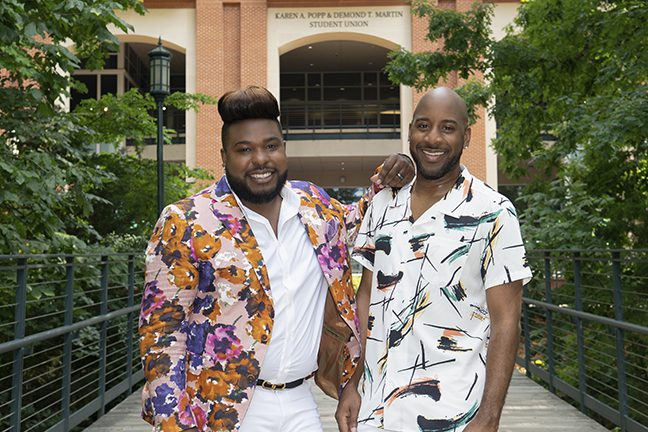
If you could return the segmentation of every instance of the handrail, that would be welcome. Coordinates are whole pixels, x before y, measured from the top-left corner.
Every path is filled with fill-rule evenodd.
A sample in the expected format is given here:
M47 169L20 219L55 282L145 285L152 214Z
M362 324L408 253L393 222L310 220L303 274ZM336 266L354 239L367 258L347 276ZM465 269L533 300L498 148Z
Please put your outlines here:
M332 130L341 129L352 129L360 131L365 130L378 132L382 130L400 130L400 104L396 102L362 101L304 101L302 102L282 102L282 114L281 118L284 129L291 135L303 130L309 130L328 129Z
M0 354L17 350L24 347L36 344L37 343L83 329L83 328L102 323L127 314L139 311L140 307L139 305L129 307L120 309L116 311L110 312L104 315L96 316L92 318L72 324L41 332L8 342L0 344Z
M24 429L49 432L68 431L95 416L103 415L109 403L132 392L135 385L144 378L137 347L137 321L139 306L134 299L143 283L143 256L142 252L114 253L99 252L79 255L62 254L0 255L0 288L15 284L15 301L7 300L6 295L12 291L0 291L5 297L0 305L0 342L0 365L12 364L11 368L0 368L0 381L12 383L10 388L0 390L0 404L12 410L0 418L0 430L19 432ZM8 332L11 325L15 328L13 333Z
M648 248L627 249L619 248L611 248L607 249L601 248L593 248L585 250L588 253L603 253L610 254L614 252L625 253L644 253L648 252ZM559 248L555 249L537 248L527 250L529 254L536 254L548 252L552 254L569 253L571 254L576 253L581 253L585 252L584 250L575 248Z
M11 381L11 387L0 391L0 405L11 408L11 414L0 419L0 430L20 431L27 420L31 431L67 431L104 412L110 402L130 392L144 378L137 347L138 296L143 282L143 258L139 252L114 254L0 255L0 287L14 285L15 300L0 304L0 336L8 340L0 344L0 380ZM648 360L648 327L644 326L643 316L648 316L648 250L529 250L529 259L536 278L524 288L522 318L524 353L518 360L529 376L547 383L551 390L573 400L583 412L610 426L618 425L622 432L648 432L648 400L638 378L640 362ZM600 361L594 349L605 350L605 357L613 360ZM35 298L35 290L51 288L52 292ZM617 388L616 395L610 393L610 387Z
M648 432L648 393L644 390L646 379L644 365L648 358L648 327L643 324L648 322L648 255L647 249L627 250L614 249L606 250L543 249L528 251L529 263L535 274L535 280L524 287L522 317L524 356L518 359L518 364L526 370L527 376L536 378L545 383L552 392L561 394L575 401L582 412L604 423L609 427L618 426L621 432ZM616 387L616 394L609 390Z
M607 325L611 327L633 331L641 334L648 335L648 327L604 317L589 313L576 310L563 306L559 306L525 297L523 297L523 302L527 304L541 307L545 309L563 313L567 315Z
M88 257L99 257L104 256L108 254L111 257L127 257L140 255L143 253L139 251L129 252L111 252L107 251L105 252L101 252L77 254L62 253L48 254L0 254L0 259L15 259L28 258L26 259L35 258L66 258L71 257L75 258Z

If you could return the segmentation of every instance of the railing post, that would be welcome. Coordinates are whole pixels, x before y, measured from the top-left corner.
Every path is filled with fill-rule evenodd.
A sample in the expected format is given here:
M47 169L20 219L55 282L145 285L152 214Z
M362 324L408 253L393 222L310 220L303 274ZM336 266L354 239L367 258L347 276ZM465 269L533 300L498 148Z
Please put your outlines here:
M127 361L126 368L128 383L128 387L127 394L131 394L133 385L132 380L133 342L133 313L129 312L127 315ZM134 304L134 256L129 254L128 257L128 307L133 306Z
M585 404L586 386L585 356L584 345L584 339L583 322L580 317L576 317L577 339L577 353L579 373L579 402L580 410L587 415L587 408ZM580 252L576 251L573 258L574 266L575 303L576 310L583 311L582 285L581 272L581 259Z
M108 321L101 322L100 332L99 355L99 394L100 402L99 417L103 416L105 412L106 369L107 331ZM101 287L100 310L100 314L103 315L107 314L108 310L107 304L108 302L108 256L102 255L101 258Z
M553 344L553 316L551 310L546 310L547 345L547 351L549 366L549 388L552 393L555 393L554 378L555 368ZM550 251L544 251L544 264L545 290L546 302L553 305L552 296L551 277L550 255Z
M74 334L70 332L65 335L64 340L63 373L63 378L62 399L61 403L63 422L63 430L69 430L70 407L71 395L71 380L72 358L72 345ZM73 315L74 303L73 299L74 291L74 257L69 255L66 259L66 277L65 300L65 304L64 325L71 325L73 322Z
M20 432L21 428L22 393L23 385L22 381L23 375L23 361L25 348L23 347L13 352L12 385L12 403L11 432ZM17 285L15 315L15 339L20 339L25 336L26 320L27 262L27 258L17 258Z
M523 286L523 301L522 305L523 321L524 347L525 354L524 356L525 372L527 377L531 378L531 373L529 369L531 352L530 354L531 346L530 336L529 315L529 306L524 299L528 298L528 283Z
M616 354L618 378L619 408L619 416L621 432L627 431L627 417L628 413L627 398L627 388L625 368L624 343L624 330L618 327L615 329L616 337ZM614 298L614 309L615 319L619 321L623 321L623 305L621 287L621 260L619 251L612 251L613 292Z

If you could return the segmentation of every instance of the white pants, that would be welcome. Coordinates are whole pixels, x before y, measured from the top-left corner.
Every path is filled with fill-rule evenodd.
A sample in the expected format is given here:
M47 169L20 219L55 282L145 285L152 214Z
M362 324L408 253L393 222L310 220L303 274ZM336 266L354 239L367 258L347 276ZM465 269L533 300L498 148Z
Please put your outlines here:
M243 420L239 432L322 432L322 427L316 403L309 386L306 382L296 388L283 390L270 390L257 386L255 390L247 412Z

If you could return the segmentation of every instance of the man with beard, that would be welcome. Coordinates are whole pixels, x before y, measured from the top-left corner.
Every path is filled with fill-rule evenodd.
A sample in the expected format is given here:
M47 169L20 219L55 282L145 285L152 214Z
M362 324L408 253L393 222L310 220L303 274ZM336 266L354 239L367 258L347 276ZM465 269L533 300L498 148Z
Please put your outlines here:
M475 178L459 163L463 150L469 143L471 134L465 102L450 88L437 88L424 95L415 110L409 129L410 151L418 168L415 180L398 191L386 189L376 195L369 206L356 241L354 256L365 268L357 295L358 312L365 357L365 372L362 397L356 389L361 373L356 373L342 394L336 416L341 431L465 431L496 431L512 372L518 343L522 285L531 278L515 210L510 201Z
M347 244L352 244L368 199L376 192L372 188L357 206L346 207L329 197L320 187L304 181L287 181L287 161L277 101L265 88L251 87L225 94L217 106L223 122L221 154L226 174L218 183L163 210L147 249L146 274L140 321L141 348L146 379L143 395L143 417L161 431L322 431L314 399L305 381L313 375L324 391L336 397L352 375L361 352ZM413 179L415 168L407 156L393 155L386 160L375 182L398 187Z

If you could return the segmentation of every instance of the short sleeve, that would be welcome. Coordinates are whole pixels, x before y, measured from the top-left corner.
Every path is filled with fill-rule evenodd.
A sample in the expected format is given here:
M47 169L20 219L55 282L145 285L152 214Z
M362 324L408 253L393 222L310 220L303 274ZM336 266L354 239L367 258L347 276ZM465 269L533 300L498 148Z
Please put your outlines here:
M484 249L482 253L481 270L482 278L486 289L496 286L520 280L525 284L531 280L532 274L526 257L526 253L515 208L507 200L492 225L485 240Z
M376 200L373 200L369 205L365 214L360 228L357 235L353 249L353 258L364 267L372 271L373 271L375 252L374 236L376 228L374 222L374 211Z

